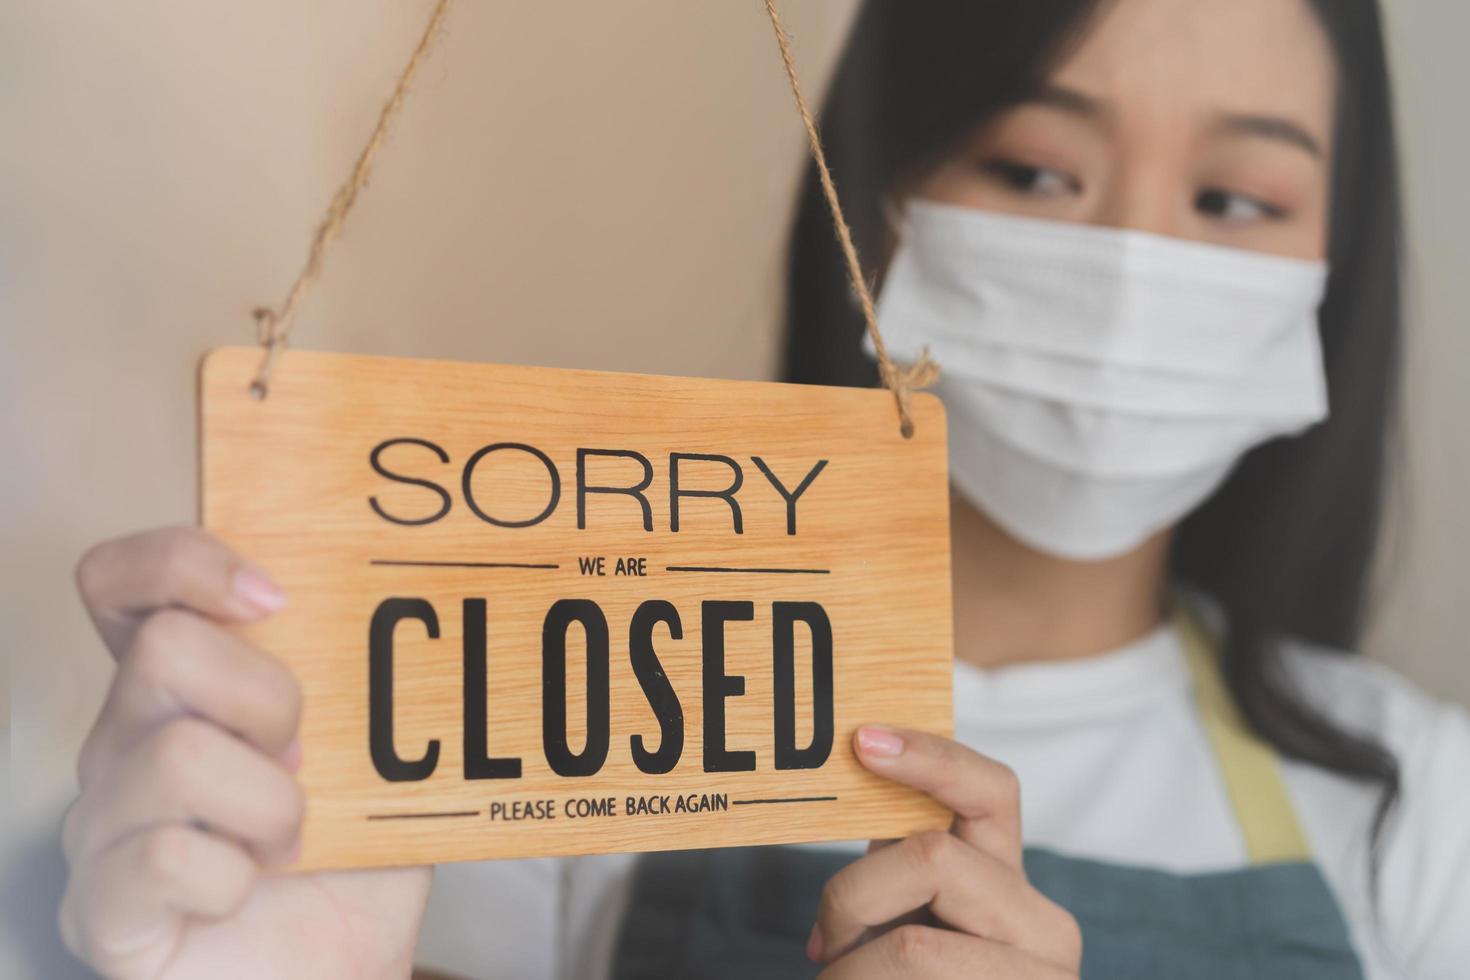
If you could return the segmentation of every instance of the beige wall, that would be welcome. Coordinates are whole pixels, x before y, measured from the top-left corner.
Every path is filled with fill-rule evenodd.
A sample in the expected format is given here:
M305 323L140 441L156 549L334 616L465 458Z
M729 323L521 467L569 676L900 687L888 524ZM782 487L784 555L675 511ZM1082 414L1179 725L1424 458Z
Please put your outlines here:
M1454 0L1387 1L1391 54L1397 89L1409 220L1410 302L1407 402L1408 463L1392 546L1384 566L1387 576L1382 608L1368 641L1368 650L1442 695L1470 704L1470 642L1466 638L1470 575L1470 371L1470 131L1463 96L1470 88L1470 66L1458 42L1470 34L1470 5Z
M206 347L251 339L250 307L277 299L295 270L316 217L353 156L427 9L429 0L257 0L243 5L154 0L0 0L0 342L3 647L11 659L11 829L33 832L52 820L72 791L72 759L103 694L111 668L71 592L70 569L89 541L194 516L193 366ZM304 347L757 378L772 370L781 244L802 141L759 2L463 0L297 330ZM1394 3L1417 252L1411 510L1399 579L1370 646L1435 690L1470 702L1470 665L1462 638L1463 554L1470 550L1470 440L1465 431L1470 278L1466 274L1470 155L1461 99L1470 71L1456 44L1470 29L1464 3ZM786 2L810 87L816 91L852 2Z
M195 516L194 365L209 346L252 341L251 307L278 300L298 266L317 217L355 155L431 4L426 0L255 0L244 5L151 0L0 0L0 345L1 646L9 660L9 820L15 839L43 833L73 793L73 759L103 696L112 668L73 594L71 568L89 541ZM756 379L771 371L781 241L803 140L759 3L461 1L297 330L303 347ZM814 89L819 87L846 4L789 3L788 18ZM10 881L50 878L21 896L36 927L50 919L47 898L59 869L45 863L0 875L0 908ZM32 971L9 958L0 914L0 976Z

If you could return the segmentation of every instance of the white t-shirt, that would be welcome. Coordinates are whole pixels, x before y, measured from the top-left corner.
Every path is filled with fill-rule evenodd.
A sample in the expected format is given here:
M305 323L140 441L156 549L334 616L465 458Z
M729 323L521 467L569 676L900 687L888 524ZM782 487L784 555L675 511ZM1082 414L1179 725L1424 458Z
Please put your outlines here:
M1177 632L1164 626L1141 641L1111 653L1072 662L1024 664L986 671L960 663L954 672L957 740L1011 766L1021 778L1024 842L1074 856L1186 873L1228 869L1245 864L1245 849L1193 699L1185 655ZM1434 980L1470 977L1470 714L1433 700L1388 669L1367 659L1295 647L1287 661L1308 699L1340 724L1373 734L1395 753L1401 767L1402 799L1382 844L1378 902L1374 906L1368 881L1368 845L1378 789L1297 762L1283 762L1284 780L1307 838L1344 914L1368 977ZM469 977L605 978L628 896L635 854L440 866L419 946L418 962ZM831 845L860 853L862 843Z

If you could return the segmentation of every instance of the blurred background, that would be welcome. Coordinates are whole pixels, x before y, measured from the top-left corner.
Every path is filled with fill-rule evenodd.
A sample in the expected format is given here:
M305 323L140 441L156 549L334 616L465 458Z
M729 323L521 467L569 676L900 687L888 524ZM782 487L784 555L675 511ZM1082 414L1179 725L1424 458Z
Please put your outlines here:
M356 154L432 6L431 0L259 0L243 5L180 1L0 0L0 526L0 610L6 779L0 871L0 976L67 976L51 924L64 870L48 839L74 791L74 758L105 692L112 665L73 594L72 568L88 544L123 532L195 519L195 364L210 346L254 342L253 306L280 302L322 211ZM495 1L459 2L295 331L297 345L360 352L739 378L768 378L776 368L784 236L805 146L760 0ZM1409 202L1411 307L1406 466L1368 651L1440 695L1470 704L1470 656L1462 618L1470 540L1470 274L1470 129L1464 121L1470 5L1449 0L1389 1L1388 7ZM855 0L792 0L783 5L808 90L819 93Z

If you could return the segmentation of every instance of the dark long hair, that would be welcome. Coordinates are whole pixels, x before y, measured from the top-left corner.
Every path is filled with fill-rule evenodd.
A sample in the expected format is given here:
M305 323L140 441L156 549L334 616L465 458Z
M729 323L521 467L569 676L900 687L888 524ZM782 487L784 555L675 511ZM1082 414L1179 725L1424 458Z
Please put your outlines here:
M1329 260L1333 271L1320 317L1332 418L1300 437L1276 441L1251 452L1217 493L1182 523L1171 558L1171 577L1211 595L1224 611L1223 670L1236 702L1253 730L1284 754L1381 786L1374 828L1375 845L1399 791L1398 767L1392 754L1370 736L1345 731L1305 702L1281 666L1280 639L1291 635L1337 650L1353 650L1360 636L1395 442L1400 352L1400 209L1389 79L1377 0L1310 0L1335 49L1339 83ZM1106 0L966 0L962 3L864 0L831 86L821 121L827 155L868 276L876 279L884 245L883 194L940 159L975 127L1031 90L1083 35ZM853 302L815 171L808 168L790 241L785 376L796 383L875 385L877 373L859 346L864 323Z

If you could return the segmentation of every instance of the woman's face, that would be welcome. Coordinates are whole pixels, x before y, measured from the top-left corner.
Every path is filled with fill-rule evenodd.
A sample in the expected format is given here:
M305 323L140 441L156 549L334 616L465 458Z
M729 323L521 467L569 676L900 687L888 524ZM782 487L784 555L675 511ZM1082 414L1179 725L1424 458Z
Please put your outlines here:
M1105 7L1095 27L1039 91L985 125L913 188L919 196L947 203L1035 217L1131 229L1305 259L1322 259L1327 241L1335 70L1330 42L1305 0L1117 0Z

